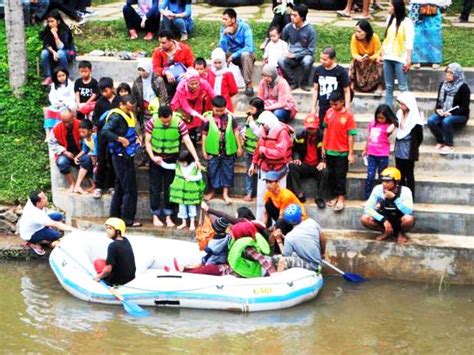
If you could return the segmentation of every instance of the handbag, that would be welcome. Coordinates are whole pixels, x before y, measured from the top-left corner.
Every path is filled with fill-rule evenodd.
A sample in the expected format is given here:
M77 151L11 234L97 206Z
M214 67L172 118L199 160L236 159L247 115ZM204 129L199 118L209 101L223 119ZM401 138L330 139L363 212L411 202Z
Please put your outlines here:
M438 6L430 4L421 4L419 8L419 15L426 16L436 16L438 11Z
M195 238L198 242L199 248L202 252L206 248L210 240L214 237L215 233L214 229L212 227L212 223L210 218L207 213L203 213L201 208L199 219L199 225L196 230L195 234Z

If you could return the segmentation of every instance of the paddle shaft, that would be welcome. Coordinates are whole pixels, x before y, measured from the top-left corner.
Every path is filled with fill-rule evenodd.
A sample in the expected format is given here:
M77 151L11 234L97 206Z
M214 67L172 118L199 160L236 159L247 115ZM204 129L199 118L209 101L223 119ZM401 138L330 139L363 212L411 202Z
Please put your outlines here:
M343 275L347 274L345 272L328 262L324 260L322 260L322 263L327 266L339 273L339 274Z

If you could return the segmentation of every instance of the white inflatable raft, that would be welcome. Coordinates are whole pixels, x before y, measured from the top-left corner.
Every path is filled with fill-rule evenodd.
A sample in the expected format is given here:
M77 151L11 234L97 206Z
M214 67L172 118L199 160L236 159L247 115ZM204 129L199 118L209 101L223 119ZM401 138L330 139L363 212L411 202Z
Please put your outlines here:
M249 312L282 309L294 306L316 297L323 284L322 276L308 270L297 268L274 274L272 276L248 279L231 276L211 276L176 272L174 266L174 258L181 265L189 265L199 263L203 254L195 243L170 239L165 239L142 236L127 236L134 251L136 267L136 278L125 285L118 288L119 293L126 299L143 306L160 306L227 310ZM105 233L87 232L75 232L64 237L60 244L50 255L50 266L63 287L74 296L84 301L109 304L120 304L110 292L100 284L94 281L91 275L95 275L93 260L100 258L105 259L108 245L111 241L105 237Z

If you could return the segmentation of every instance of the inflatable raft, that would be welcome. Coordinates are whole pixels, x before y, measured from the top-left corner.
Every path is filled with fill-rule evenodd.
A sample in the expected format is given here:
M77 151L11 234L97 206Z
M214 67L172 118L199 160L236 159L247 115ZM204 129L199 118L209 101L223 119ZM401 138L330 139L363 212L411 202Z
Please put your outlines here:
M136 279L116 289L124 298L143 306L197 308L249 312L282 309L291 307L315 298L323 285L323 277L309 270L297 268L274 274L272 276L247 279L230 276L214 276L175 272L175 259L179 265L189 265L199 263L203 255L196 243L171 239L165 239L142 236L127 236L134 251L136 267ZM105 233L87 232L73 232L62 239L60 245L52 251L49 259L51 268L62 286L75 297L88 302L111 304L121 304L107 289L93 280L94 271L93 260L100 258L105 259L110 239L106 238Z

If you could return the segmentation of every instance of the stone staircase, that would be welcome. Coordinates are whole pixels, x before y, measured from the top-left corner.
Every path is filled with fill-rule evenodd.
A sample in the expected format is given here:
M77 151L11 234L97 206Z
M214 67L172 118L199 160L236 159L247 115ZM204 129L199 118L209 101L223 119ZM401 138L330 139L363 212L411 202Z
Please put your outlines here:
M456 250L460 247L458 237L464 240L474 241L474 212L473 194L474 170L474 146L472 142L474 123L469 120L467 126L455 134L455 153L442 157L434 148L435 142L427 126L424 127L424 141L420 149L420 160L416 163L415 176L417 182L415 212L417 219L413 244L423 240L422 235L429 234L434 241L437 235L450 235L444 239L443 249L451 246ZM360 225L359 219L363 211L363 194L366 172L367 171L359 155L348 176L348 200L345 210L337 215L330 209L319 210L311 197L306 204L310 216L316 218L325 229L333 230L334 244L333 254L328 256L341 265L355 271L365 270L365 263L352 254L342 253L340 247L341 239L336 235L344 235L345 245L351 245L351 234L360 243L361 235L365 235L368 243L373 243L373 238ZM108 217L111 196L106 194L100 201L88 196L66 193L65 183L53 163L51 167L53 195L53 202L68 212L78 226L81 220L87 221L94 220L88 225L101 225L97 221ZM409 86L416 96L420 108L427 116L432 113L435 103L438 86L444 75L443 70L422 69L417 71L410 71ZM358 130L356 142L356 150L359 154L365 139L367 125L373 118L373 112L383 98L370 94L356 93L351 107L355 114ZM117 84L121 81L132 82L135 76L136 61L120 61L107 58L88 58L93 65L95 77L110 76L114 78ZM232 205L226 206L222 200L216 199L210 203L215 208L233 214L238 206L255 207L255 202L249 203L243 201L241 197L244 193L245 167L243 161L239 160L236 165ZM139 190L139 198L137 210L137 218L149 221L151 217L148 195L148 168L144 166L137 169L137 179ZM311 94L298 89L294 93L300 112L290 124L295 128L302 127L304 116L310 109ZM242 123L249 98L239 92L235 99L237 119ZM471 88L474 88L474 69L466 69L466 78ZM309 181L303 185L308 198L314 190L314 182ZM261 63L258 63L254 79L255 84L260 77ZM395 278L417 279L408 275L391 275ZM474 113L474 94L471 98L471 108ZM386 277L387 270L376 275ZM170 234L157 231L158 235ZM474 249L469 249L469 253L474 253ZM405 253L412 253L406 248Z

